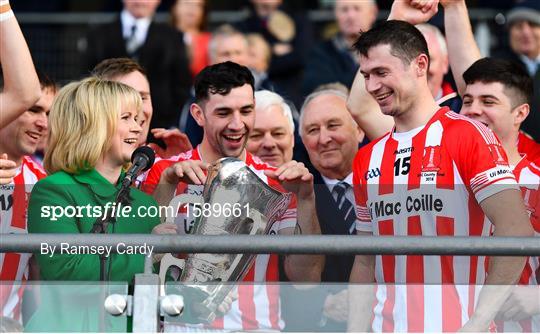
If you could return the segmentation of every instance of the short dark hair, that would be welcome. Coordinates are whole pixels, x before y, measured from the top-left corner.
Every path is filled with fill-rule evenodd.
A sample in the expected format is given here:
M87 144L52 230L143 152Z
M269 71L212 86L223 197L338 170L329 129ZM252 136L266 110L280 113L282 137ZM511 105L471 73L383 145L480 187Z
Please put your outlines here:
M409 23L397 20L389 20L376 25L371 29L366 32L362 32L355 43L353 45L353 49L363 56L367 56L370 49L380 45L390 45L390 53L394 56L402 60L405 65L409 65L411 61L421 54L425 54L429 57L429 53L427 43L421 32L415 27Z
M36 69L37 76L40 83L41 90L50 89L55 93L57 92L58 88L58 87L55 81L48 76L47 74L42 71L38 69Z
M254 89L254 80L253 76L248 68L233 62L228 61L205 67L194 79L195 94L196 102L199 103L208 99L210 94L216 94L225 95L229 94L232 89L248 84Z
M39 81L41 90L50 89L54 92L56 93L58 91L58 87L55 81L48 76L47 74L40 70L41 69L36 68L35 70ZM4 87L3 75L1 69L0 71L0 91L2 91Z
M463 74L463 79L467 85L473 84L477 82L488 83L501 83L505 88L505 92L510 91L506 95L511 99L514 106L525 103L530 103L533 92L533 82L524 67L514 62L502 59L488 58L482 58L473 63Z
M91 72L91 75L102 79L111 80L117 78L117 77L126 75L137 71L141 73L146 76L146 72L140 64L133 60L129 58L110 58L104 60L97 64Z

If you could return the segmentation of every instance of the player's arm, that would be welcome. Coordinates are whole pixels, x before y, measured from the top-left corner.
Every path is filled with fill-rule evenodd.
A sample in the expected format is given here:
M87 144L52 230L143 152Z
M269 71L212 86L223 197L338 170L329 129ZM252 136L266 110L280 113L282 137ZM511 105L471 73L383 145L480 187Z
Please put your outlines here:
M372 317L373 310L372 310L375 293L374 291L375 273L375 256L371 255L356 255L350 276L349 293L349 307L348 332L367 332L371 331L371 326L370 322ZM357 231L357 235L371 235L371 233Z
M297 201L297 229L288 228L279 232L282 234L294 234L312 235L321 234L320 226L317 218L313 185L313 176L301 162L291 161L284 164L274 171L264 171L267 176L278 180L286 190L295 194ZM291 254L285 257L284 264L284 269L289 280L294 281L304 281L315 282L320 281L322 269L324 265L324 256L320 255L313 255Z
M442 0L440 1L444 8L444 19L446 27L451 27L451 29L446 29L446 36L449 60L451 69L460 95L463 96L466 85L463 79L463 73L477 60L481 58L481 54L474 38L472 29L465 0Z
M191 160L178 162L164 169L159 178L154 176L153 170L150 170L147 183L156 183L155 188L149 191L157 202L159 206L165 206L169 205L174 196L177 187L179 183L185 183L190 184L203 185L206 180L206 176L205 172L209 165L203 161ZM160 180L157 182L151 180ZM143 190L146 188L143 184ZM166 218L163 216L162 220Z
M354 261L349 280L349 299L348 332L366 332L371 331L371 321L373 313L372 307L375 295L374 287L375 279L375 255L357 255ZM367 168L363 165L367 160L361 149L353 163L353 188L355 200L356 224L356 234L363 236L373 236L373 222L367 206L367 188L368 186L362 176Z
M475 312L462 330L480 332L487 331L490 323L492 321L504 302L508 297L514 284L518 282L524 267L526 259L525 257L491 257L489 263L487 278L480 294ZM507 189L485 198L480 204L485 214L494 225L495 229L494 236L502 236L527 237L533 235L533 231L521 197L520 191L516 189Z
M427 22L430 19L437 13L439 0L394 0L391 9L388 20L399 20L408 22L413 25Z
M516 286L509 297L499 311L497 318L507 320L520 321L540 314L540 267L538 267L535 272L530 273L536 277L536 282L526 286L522 285ZM531 223L536 233L540 233L540 216L540 201L537 201L535 206L532 210L530 217ZM540 171L536 170L535 165L531 163L530 168L533 173L540 173ZM529 262L539 261L540 258L531 257ZM523 275L520 279L520 283L523 282ZM538 184L532 184L532 185L538 187ZM534 270L533 265L530 269ZM528 276L527 281L531 280Z
M505 320L516 321L521 321L540 314L540 287L537 283L536 285L519 285L515 287L509 297L499 311L497 318Z
M21 30L17 21L9 7L9 2L4 0L0 2L0 61L3 73L4 86L3 90L0 94L0 128L4 127L33 105L40 97L41 91L39 82L29 50Z
M325 259L324 255L312 255L290 254L284 258L284 268L288 278L292 281L299 282L297 281L317 282L321 280L321 275ZM314 195L310 197L303 198L297 197L297 220L298 228L293 232L296 234L300 233L304 235L308 235L321 234L319 223L316 213L315 199ZM288 229L288 233L293 234L292 229Z

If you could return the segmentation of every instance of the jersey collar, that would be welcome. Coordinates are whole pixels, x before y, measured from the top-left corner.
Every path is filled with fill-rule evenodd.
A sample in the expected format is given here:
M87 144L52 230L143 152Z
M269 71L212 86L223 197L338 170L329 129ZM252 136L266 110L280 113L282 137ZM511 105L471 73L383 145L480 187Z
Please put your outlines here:
M445 107L438 108L438 110L426 124L424 125L422 129L412 136L413 138L427 129L435 122L440 119L443 115L450 111L449 107ZM394 140L395 140L394 135L396 129L395 124L392 130L389 134L390 138Z

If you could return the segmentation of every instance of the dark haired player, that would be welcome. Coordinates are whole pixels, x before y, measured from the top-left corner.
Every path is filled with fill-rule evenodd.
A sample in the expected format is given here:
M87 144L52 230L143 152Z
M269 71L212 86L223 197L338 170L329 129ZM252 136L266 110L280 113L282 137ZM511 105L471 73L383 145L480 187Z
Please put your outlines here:
M201 194L208 164L224 157L234 157L243 160L257 175L271 186L284 189L297 195L279 221L274 224L270 233L291 234L296 230L304 234L320 234L320 229L316 215L313 185L313 177L303 165L295 161L288 162L276 169L269 166L246 151L245 146L255 121L253 79L250 71L245 67L232 62L224 62L207 67L200 72L195 79L196 102L191 105L190 110L195 120L204 130L204 136L201 144L194 149L168 160L163 160L155 164L149 173L143 189L148 192L153 192L154 196L161 205L168 204L174 194L188 193L193 194ZM280 315L279 291L277 286L267 285L241 285L238 289L239 298L232 305L232 309L223 317L212 324L212 328L219 329L247 331L254 330L280 330L284 327ZM322 256L296 255L287 255L284 262L285 271L290 281L320 281L323 260ZM251 282L278 281L279 277L277 255L257 255L254 265L248 273L244 281ZM185 212L180 212L177 217L180 233L190 233L194 217L186 217Z
M455 236L489 236L493 225L497 236L530 236L532 231L519 191L502 146L495 136L480 123L454 113L447 108L440 108L432 97L427 82L429 55L424 37L413 25L401 21L387 21L360 36L354 46L360 55L360 68L365 81L366 89L375 99L383 114L392 116L395 126L391 132L359 150L353 166L354 182L357 187L358 234L389 235ZM514 284L518 279L525 263L525 258L492 257L486 279L483 258L475 256L357 256L351 276L351 283L407 284L384 286L377 294L377 304L371 328L375 331L407 331L411 332L468 330L477 331L487 330L497 310L508 295L508 289L483 288L477 301L473 295L460 293L457 284ZM366 314L365 310L356 298L351 298L350 319L358 321L350 323L350 329L364 331L368 329L369 315L356 319L351 315ZM475 313L470 312L477 302Z
M48 117L57 89L55 83L43 73L37 71L38 78L41 86L41 96L31 107L7 125L0 129L0 152L5 152L16 164L16 173L12 182L0 186L0 233L7 234L27 234L27 217L28 197L34 184L47 175L41 166L30 158L36 151L40 142L47 133L48 125ZM3 282L0 286L0 316L11 318L22 323L22 297L24 289L24 283L34 271L30 272L29 260L32 254L26 253L5 253L0 256L0 278Z

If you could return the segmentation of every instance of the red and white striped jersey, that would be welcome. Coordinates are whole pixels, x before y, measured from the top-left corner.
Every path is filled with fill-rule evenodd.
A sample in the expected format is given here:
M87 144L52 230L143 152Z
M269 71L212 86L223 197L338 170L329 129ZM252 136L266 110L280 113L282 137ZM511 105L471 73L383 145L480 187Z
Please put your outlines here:
M522 131L520 131L518 136L518 140L517 144L519 153L527 156L528 161L535 161L536 159L540 159L540 144L535 141L532 137Z
M147 179L150 171L150 169L149 169L138 175L134 182L135 187L140 189ZM152 167L160 161L165 159L160 157L160 156L156 154L155 156L154 163L152 166Z
M375 235L416 236L486 236L490 234L491 226L478 203L498 192L510 188L517 188L516 181L508 164L505 152L494 134L482 124L457 114L446 108L441 108L425 126L405 133L389 133L361 149L356 156L353 166L353 176L357 206L357 230L371 232ZM376 256L375 282L390 285L378 289L373 325L373 331L393 331L426 332L456 331L463 325L474 308L475 294L474 285L483 283L485 278L484 257L466 256L387 256Z
M514 169L514 175L515 175L520 187L524 201L525 206L530 218L531 224L535 232L535 236L540 237L540 167L523 157ZM522 276L519 282L521 284L539 284L538 277L540 266L540 257L529 257L528 263L526 265Z
M279 280L278 255L261 254L256 257L255 262L244 279L245 284L238 284L238 299L232 303L231 309L224 317L217 320L211 325L212 329L224 329L233 331L268 330L281 330L284 325L280 315L279 286L270 284L251 284L255 282L273 282ZM152 193L158 183L163 171L176 162L188 160L201 160L198 147L170 159L162 160L155 164L150 171L142 187L143 191ZM246 165L260 178L270 186L284 192L278 181L269 178L264 174L264 170L275 170L275 168L268 165L246 151ZM276 234L286 228L294 228L296 224L296 202L294 198L280 220L273 224L270 230L270 234ZM191 233L194 223L194 218L186 215L185 210L181 210L176 218L180 234ZM179 184L176 191L175 196L184 193L194 195L202 195L203 185L195 185Z
M4 185L0 185L0 233L5 234L27 234L27 208L29 196L34 184L46 176L45 171L29 157L25 156L19 169L12 183ZM0 277L0 281L4 281L0 286L0 299L1 315L15 319L20 321L21 311L20 307L21 303L24 283L28 277L28 264L31 254L13 253L0 253L0 260L1 268Z
M527 157L523 157L513 170L521 189L525 205L531 221L536 237L540 237L540 167L533 163L528 161ZM540 314L534 317L518 321L497 321L497 332L521 332L528 333L535 332L540 332ZM529 285L534 286L538 289L536 293L540 293L539 279L540 271L540 257L529 257L519 282L520 285Z

